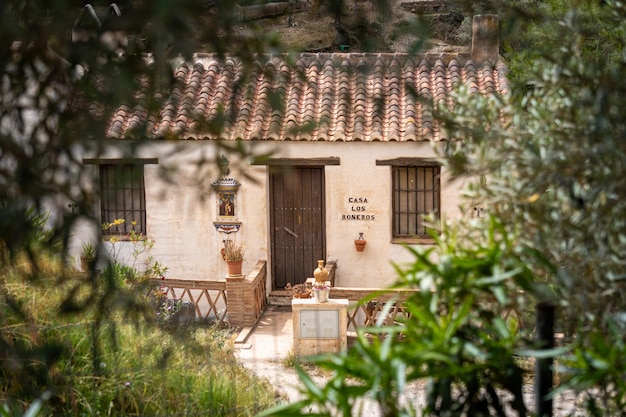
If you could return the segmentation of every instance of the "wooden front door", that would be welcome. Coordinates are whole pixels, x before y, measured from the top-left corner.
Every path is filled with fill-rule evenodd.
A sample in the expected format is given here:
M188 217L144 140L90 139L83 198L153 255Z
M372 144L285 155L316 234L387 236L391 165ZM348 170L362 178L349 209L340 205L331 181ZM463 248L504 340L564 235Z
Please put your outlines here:
M272 232L271 241L271 253L273 285L273 289L283 289L288 283L292 285L304 282L307 278L313 276L313 271L317 266L317 259L325 259L325 236L324 171L323 167L313 167L275 166L270 169L271 228Z

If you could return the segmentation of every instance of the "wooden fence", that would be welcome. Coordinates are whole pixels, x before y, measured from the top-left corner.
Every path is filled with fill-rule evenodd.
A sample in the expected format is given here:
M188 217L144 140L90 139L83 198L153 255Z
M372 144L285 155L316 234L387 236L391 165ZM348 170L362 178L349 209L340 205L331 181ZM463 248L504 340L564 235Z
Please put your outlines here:
M267 274L267 263L263 260L259 260L249 275L226 276L224 279L212 280L162 279L152 279L153 284L159 287L167 298L180 300L191 303L195 312L195 318L203 320L213 320L221 324L227 321L231 325L235 327L253 327L260 318L267 304L266 284Z
M409 296L415 292L410 290L395 290L391 291L387 290L383 291L379 288L359 288L331 287L330 294L330 298L348 299L350 303L348 310L348 330L354 330L358 327L374 325L380 319L387 325L397 322L398 317L408 317L408 313L403 303ZM359 301L375 293L373 299L365 303L359 304ZM386 312L385 318L380 316ZM387 311L385 307L390 304Z
M231 276L226 275L225 279L208 281L202 280L168 279L156 279L152 282L160 287L168 298L180 299L192 303L196 319L213 320L221 324L227 321L233 327L253 327L261 317L267 305L266 283L267 279L267 261L259 260L249 275ZM416 290L387 290L383 291L379 288L361 288L331 287L330 298L346 299L350 301L347 324L350 332L360 327L373 325L379 320L386 325L398 322L398 318L409 317L404 302ZM332 263L328 265L330 281L334 282L336 266ZM365 303L358 303L364 298L376 294L371 300ZM505 317L517 313L513 310L505 312Z
M398 322L398 318L408 318L409 314L405 306L405 302L411 295L415 294L418 290L392 290L377 288L359 288L331 287L330 294L330 298L348 299L350 303L348 310L348 330L356 330L357 327L370 326L376 324L379 319L383 325L390 325ZM500 313L504 319L514 316L522 328L525 324L523 318L517 310L515 305L512 305ZM359 301L373 295L370 301L363 303L359 303ZM488 303L483 306L487 308L493 307L495 311L496 306ZM384 317L380 316L385 313Z
M220 324L228 321L230 325L237 327L253 327L260 318L267 305L266 283L267 275L267 262L261 259L250 274L238 276L227 276L223 279L218 280L154 279L153 283L158 286L168 298L177 299L193 304L196 319L213 320ZM407 317L407 313L402 303L411 293L411 291L395 291L382 293L370 302L357 306L359 300L381 290L376 288L354 288L332 287L330 294L332 298L342 298L350 300L351 307L348 311L348 328L353 330L358 327L371 325L375 323L383 312L387 303L393 303L391 307L387 312L383 323L389 324L396 321L397 316ZM327 265L330 272L329 277L334 282L335 264Z
M195 317L199 319L210 320L214 320L221 324L225 321L227 314L226 280L216 280L210 281L198 280L174 279L169 278L165 279L153 279L152 282L161 288L161 290L168 298L179 299L185 302L189 302L194 305Z

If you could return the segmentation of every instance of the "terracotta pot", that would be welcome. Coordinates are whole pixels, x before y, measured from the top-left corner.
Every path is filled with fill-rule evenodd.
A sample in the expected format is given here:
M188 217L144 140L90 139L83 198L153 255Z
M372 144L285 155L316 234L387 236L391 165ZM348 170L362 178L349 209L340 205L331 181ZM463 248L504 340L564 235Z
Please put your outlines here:
M242 273L242 265L243 261L226 261L227 263L227 271L228 275L241 275Z
M364 248L366 244L366 240L356 240L354 241L356 248L356 249L359 253L360 252L364 251Z
M86 258L82 257L80 258L81 262L81 267L83 271L88 273L89 272L93 270L96 262L96 260L91 258Z

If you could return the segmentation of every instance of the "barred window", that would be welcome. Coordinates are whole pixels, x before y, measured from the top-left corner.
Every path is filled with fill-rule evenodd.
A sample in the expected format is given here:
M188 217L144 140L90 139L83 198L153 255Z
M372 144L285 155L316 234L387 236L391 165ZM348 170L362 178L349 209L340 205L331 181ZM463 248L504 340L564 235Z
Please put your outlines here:
M111 227L106 233L124 235L133 230L137 233L146 234L146 206L144 176L144 166L140 164L99 164L100 175L101 219L102 223L112 223L119 219L124 219L123 223Z
M440 215L440 166L431 164L423 166L392 166L393 184L393 238L429 238L425 217L431 213L438 219Z

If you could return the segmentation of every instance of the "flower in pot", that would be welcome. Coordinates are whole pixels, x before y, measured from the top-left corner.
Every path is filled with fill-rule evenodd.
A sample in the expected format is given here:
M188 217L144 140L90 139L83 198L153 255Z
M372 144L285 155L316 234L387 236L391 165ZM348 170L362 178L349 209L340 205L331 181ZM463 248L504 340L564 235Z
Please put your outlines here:
M315 282L313 285L313 293L315 300L319 303L323 303L328 302L329 298L329 295L330 287L320 282Z
M223 241L224 243L224 247L221 252L224 259L227 263L228 267L227 272L230 275L241 275L242 271L242 264L245 257L245 249L244 245L233 241L232 239L228 239Z
M96 253L97 249L95 245L91 242L87 242L82 244L82 250L80 258L81 262L81 266L84 272L88 272L94 269L96 259Z

